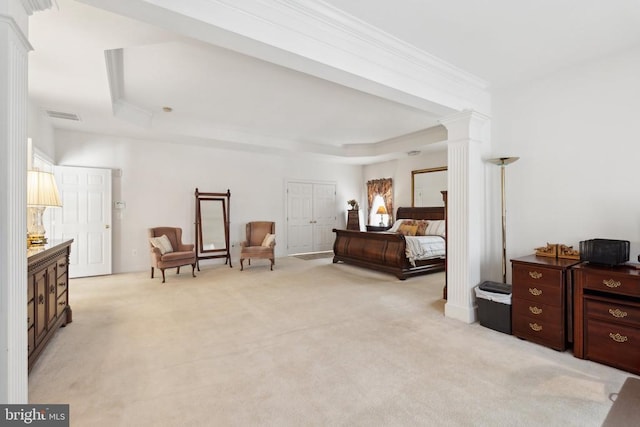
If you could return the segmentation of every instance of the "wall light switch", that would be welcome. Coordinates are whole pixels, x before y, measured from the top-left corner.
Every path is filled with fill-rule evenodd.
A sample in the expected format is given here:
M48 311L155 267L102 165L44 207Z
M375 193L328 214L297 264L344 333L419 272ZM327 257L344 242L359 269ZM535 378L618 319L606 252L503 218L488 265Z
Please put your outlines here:
M114 204L114 209L124 209L126 206L125 202L121 201L115 201Z

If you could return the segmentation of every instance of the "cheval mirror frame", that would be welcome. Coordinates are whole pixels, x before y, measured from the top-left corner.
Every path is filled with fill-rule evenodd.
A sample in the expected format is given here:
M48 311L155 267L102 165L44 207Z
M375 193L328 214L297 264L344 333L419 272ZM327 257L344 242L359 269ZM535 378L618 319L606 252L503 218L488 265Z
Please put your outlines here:
M446 185L447 166L415 170L411 171L411 207L436 206L440 205L441 196L441 192L447 190ZM430 193L432 189L434 192L427 197L432 202L422 203L416 201L416 189L428 188ZM430 186L443 180L444 177L444 188L440 185L436 185L437 188L430 188ZM420 185L416 184L417 179L423 181Z
M232 267L231 261L229 231L230 227L230 189L225 193L204 193L195 188L195 242L198 272L200 270L199 265L199 261L203 259L225 258L225 264L227 263Z

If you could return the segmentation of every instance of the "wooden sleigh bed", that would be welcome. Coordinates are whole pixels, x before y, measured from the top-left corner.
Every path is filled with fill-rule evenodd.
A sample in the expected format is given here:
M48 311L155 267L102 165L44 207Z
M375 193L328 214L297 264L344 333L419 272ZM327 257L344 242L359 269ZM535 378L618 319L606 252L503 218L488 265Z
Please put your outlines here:
M392 232L369 232L335 229L336 237L334 244L334 263L341 261L345 263L389 273L396 275L402 281L409 277L445 270L446 266L446 257L428 259L424 260L416 260L414 266L406 256L406 240L403 234ZM445 207L400 207L397 211L396 220L403 219L430 220L446 220L446 192L442 192L445 199Z

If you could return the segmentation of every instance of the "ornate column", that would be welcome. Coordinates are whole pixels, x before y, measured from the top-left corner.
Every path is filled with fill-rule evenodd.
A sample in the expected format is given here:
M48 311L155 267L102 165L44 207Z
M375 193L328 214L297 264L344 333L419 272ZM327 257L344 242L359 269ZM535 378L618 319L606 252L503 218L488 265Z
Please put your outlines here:
M26 320L27 316L26 300L27 296L26 212L27 127L28 107L28 52L32 49L27 39L28 15L51 7L51 0L0 0L0 237L0 313L0 403L28 403L28 364Z
M485 239L485 195L483 154L488 151L489 145L488 139L489 117L472 111L463 111L440 121L448 130L448 201L447 270L448 292L444 315L468 323L472 323L477 319L472 289L481 281L482 244Z

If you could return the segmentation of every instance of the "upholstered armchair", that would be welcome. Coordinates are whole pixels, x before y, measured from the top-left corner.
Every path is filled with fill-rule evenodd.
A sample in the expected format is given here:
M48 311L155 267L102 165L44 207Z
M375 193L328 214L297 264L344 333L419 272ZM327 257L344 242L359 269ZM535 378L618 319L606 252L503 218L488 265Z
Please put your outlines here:
M251 222L246 224L246 240L241 243L240 263L242 272L243 268L243 261L247 258L249 266L252 259L266 259L270 260L270 269L273 270L274 260L275 234L275 222L263 221Z
M176 274L180 274L180 267L186 265L192 265L192 276L195 277L196 257L195 248L194 244L186 244L182 243L182 229L177 227L157 227L148 229L148 234L150 246L151 264L151 278L154 278L154 268L159 268L162 272L162 283L165 283L165 268L177 268Z

